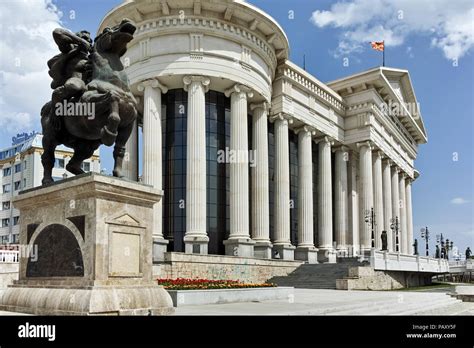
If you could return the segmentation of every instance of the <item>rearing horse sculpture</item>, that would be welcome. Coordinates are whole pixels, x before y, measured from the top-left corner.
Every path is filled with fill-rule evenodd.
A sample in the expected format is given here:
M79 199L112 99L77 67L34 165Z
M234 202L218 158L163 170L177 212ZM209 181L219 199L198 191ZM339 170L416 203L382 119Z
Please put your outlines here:
M113 154L114 162L113 176L122 177L122 165L125 152L125 145L129 138L138 115L137 102L130 90L129 82L120 59L125 53L128 43L132 40L136 27L125 18L120 24L112 28L107 28L96 38L93 47L87 32L73 33L59 28L53 32L53 36L62 53L52 58L48 63L50 74L53 78L52 88L55 88L51 101L44 105L41 111L41 120L43 132L43 149L42 162L44 170L43 185L53 183L52 172L55 160L55 148L61 144L74 149L74 154L66 167L68 171L76 175L84 173L81 167L83 161L91 157L96 149L102 144L109 146L115 145Z

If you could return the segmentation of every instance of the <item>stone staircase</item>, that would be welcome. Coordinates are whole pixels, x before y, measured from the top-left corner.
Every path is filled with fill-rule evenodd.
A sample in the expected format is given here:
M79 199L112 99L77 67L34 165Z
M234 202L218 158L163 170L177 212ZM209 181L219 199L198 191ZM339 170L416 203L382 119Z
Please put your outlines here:
M337 263L331 264L327 263L323 264L303 264L291 273L286 276L275 277L268 280L269 282L277 284L279 286L291 286L296 288L317 289L336 289L336 279L341 279L348 276L350 267L364 266L368 265L368 262L360 262L359 259L354 257L355 258L342 258L337 260Z
M447 294L441 293L407 293L398 292L396 297L389 297L379 300L363 301L329 308L318 314L335 315L422 315L435 314L442 310L450 309L449 315L457 314L457 307L452 307L463 302L453 298ZM465 310L460 308L459 311ZM451 309L455 309L453 313Z

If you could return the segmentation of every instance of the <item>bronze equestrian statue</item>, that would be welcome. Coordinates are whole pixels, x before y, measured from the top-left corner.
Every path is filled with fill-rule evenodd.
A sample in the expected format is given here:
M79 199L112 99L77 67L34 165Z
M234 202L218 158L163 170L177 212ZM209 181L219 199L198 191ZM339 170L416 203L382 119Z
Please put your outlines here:
M51 101L45 104L41 111L41 121L43 133L43 149L42 162L44 170L42 185L53 183L52 172L55 160L55 148L62 144L73 149L74 154L65 169L76 175L84 173L81 167L83 161L91 157L96 149L102 144L109 146L115 145L113 153L114 163L113 176L122 177L122 164L125 153L125 145L129 138L138 115L137 102L130 90L129 82L120 59L126 52L128 44L133 38L136 28L128 19L124 19L121 23L112 28L107 27L95 39L93 45L89 32L83 31L75 34L63 29L54 29L53 37L61 53L48 60L49 74L53 79L51 86L53 90Z

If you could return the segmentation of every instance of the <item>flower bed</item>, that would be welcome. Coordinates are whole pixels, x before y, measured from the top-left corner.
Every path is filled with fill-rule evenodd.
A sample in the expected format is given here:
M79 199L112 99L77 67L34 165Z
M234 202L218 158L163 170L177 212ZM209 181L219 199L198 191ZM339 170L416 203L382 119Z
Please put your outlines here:
M167 290L195 290L218 289L228 289L251 288L276 287L276 285L272 283L264 283L258 284L242 283L236 280L219 280L197 279L189 279L179 278L177 279L157 279L158 284L163 286Z

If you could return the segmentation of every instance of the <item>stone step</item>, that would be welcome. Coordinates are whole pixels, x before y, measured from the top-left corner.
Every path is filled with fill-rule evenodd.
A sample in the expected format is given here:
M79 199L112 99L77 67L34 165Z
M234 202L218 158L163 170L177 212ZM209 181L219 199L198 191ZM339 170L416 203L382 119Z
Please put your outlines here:
M321 312L321 314L335 315L358 314L368 314L379 311L384 308L391 308L397 310L402 306L408 306L417 303L423 302L423 298L419 296L414 296L403 294L405 296L402 303L399 302L399 297L395 295L388 297L383 297L369 301L363 301L361 302L344 304L329 308L324 308ZM441 294L441 296L430 296L429 301L441 301L447 298ZM379 314L385 314L385 311Z
M456 302L445 296L441 297L430 296L427 298L413 298L405 297L403 302L399 302L398 299L380 302L375 301L374 303L357 307L356 305L353 309L334 310L334 313L338 315L409 315L421 310L431 308L437 308L450 305L456 303Z
M474 303L467 303L462 301L456 304L448 305L443 307L431 308L418 311L413 314L420 315L435 315L433 314L440 315L474 315Z
M336 289L336 280L341 279L348 276L350 267L363 266L367 264L359 262L357 257L352 258L338 258L337 263L309 264L303 264L291 273L286 276L274 277L268 281L283 286L293 286L297 288L318 289Z
M459 303L463 301L461 301L451 298L447 298L443 300L434 301L431 303L423 303L422 305L414 306L409 308L405 308L405 310L401 312L398 312L397 315L412 315L425 311L433 310L437 310L441 308L451 306Z

